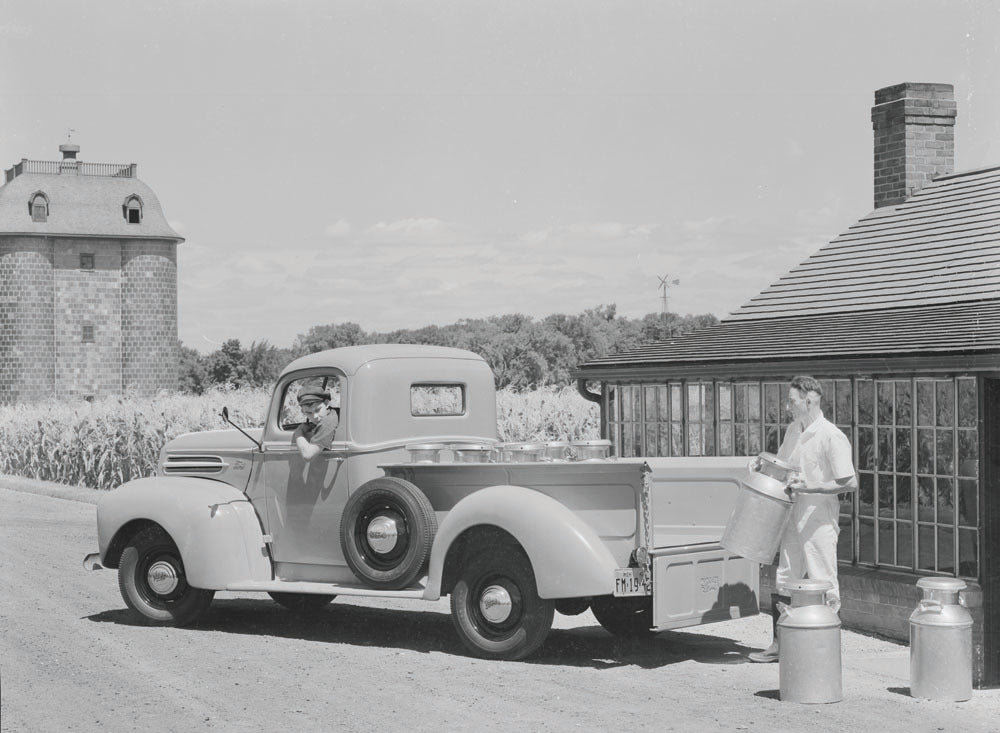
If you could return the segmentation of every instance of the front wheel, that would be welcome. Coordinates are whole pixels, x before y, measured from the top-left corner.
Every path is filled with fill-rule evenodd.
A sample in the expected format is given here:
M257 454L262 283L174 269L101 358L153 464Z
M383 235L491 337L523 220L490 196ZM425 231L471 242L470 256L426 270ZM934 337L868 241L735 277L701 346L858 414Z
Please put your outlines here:
M159 526L150 526L140 531L130 539L121 556L118 575L121 594L128 607L141 622L151 625L182 626L193 623L208 607L214 596L214 590L197 589L188 584L181 556L171 537Z
M627 639L641 639L653 636L656 632L652 630L652 596L622 597L602 596L592 599L591 610L602 627L616 637Z
M466 647L476 656L488 659L515 660L527 657L539 648L551 629L554 612L554 602L538 597L534 574L529 560L519 547L501 556L476 555L466 564L451 593L452 618L459 636Z

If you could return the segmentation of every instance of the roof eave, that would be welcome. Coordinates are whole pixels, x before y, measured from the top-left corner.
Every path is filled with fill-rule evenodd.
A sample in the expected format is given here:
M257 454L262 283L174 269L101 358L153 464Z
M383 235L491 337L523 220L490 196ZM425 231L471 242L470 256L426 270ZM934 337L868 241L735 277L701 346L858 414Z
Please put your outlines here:
M104 234L79 233L71 232L20 232L7 230L0 233L0 237L9 237L13 236L24 237L71 237L75 239L118 239L165 240L183 244L186 239L178 235L155 234L137 235L116 234L112 233Z
M724 378L773 376L780 378L802 372L825 375L856 375L958 372L982 372L1000 375L1000 348L943 352L867 353L835 355L819 354L790 358L782 358L670 360L616 364L607 363L580 366L571 372L571 378L598 381L641 381L656 378L706 377Z

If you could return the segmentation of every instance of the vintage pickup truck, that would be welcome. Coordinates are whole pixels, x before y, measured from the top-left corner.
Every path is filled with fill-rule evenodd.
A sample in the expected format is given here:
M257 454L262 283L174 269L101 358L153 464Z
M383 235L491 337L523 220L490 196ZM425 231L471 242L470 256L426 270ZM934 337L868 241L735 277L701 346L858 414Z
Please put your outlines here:
M454 624L467 649L484 658L520 659L537 650L550 630L554 611L572 615L591 609L599 622L614 635L633 636L758 613L758 565L723 549L719 543L747 458L668 458L498 462L490 448L497 443L494 376L483 358L464 350L427 346L375 345L334 349L302 357L287 366L277 381L263 428L239 428L181 435L163 447L156 476L130 481L102 498L97 505L98 552L84 558L87 569L117 568L121 594L138 621L176 626L192 623L207 609L216 591L261 592L299 613L321 607L340 594L435 600L449 594ZM340 418L333 446L307 461L293 442L293 431L303 419L295 395L308 386L329 391Z

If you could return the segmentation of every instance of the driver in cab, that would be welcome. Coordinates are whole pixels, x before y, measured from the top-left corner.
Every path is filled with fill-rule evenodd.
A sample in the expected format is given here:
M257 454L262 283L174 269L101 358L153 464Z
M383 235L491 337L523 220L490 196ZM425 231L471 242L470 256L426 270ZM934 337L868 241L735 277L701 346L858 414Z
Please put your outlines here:
M305 460L309 461L324 450L331 447L339 421L337 412L330 403L331 394L320 389L306 387L297 396L297 400L306 420L297 427L291 440L297 447Z

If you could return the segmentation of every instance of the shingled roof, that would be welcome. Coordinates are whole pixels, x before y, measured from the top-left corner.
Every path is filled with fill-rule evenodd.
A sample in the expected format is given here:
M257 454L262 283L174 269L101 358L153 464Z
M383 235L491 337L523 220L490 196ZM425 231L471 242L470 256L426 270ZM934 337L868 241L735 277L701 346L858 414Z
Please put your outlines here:
M62 235L127 238L164 239L182 242L183 238L168 224L156 195L151 188L137 178L126 175L89 175L59 172L59 163L42 162L45 169L51 168L56 172L23 172L0 186L0 235ZM36 192L44 192L50 203L47 221L33 222L28 203ZM126 223L121 206L133 194L142 200L142 222L135 224ZM129 165L117 166L124 172L129 171Z
M681 364L745 363L780 360L864 358L889 355L1000 354L1000 166L939 177L899 205L878 208L715 326L582 364L576 376L594 378L609 368Z

